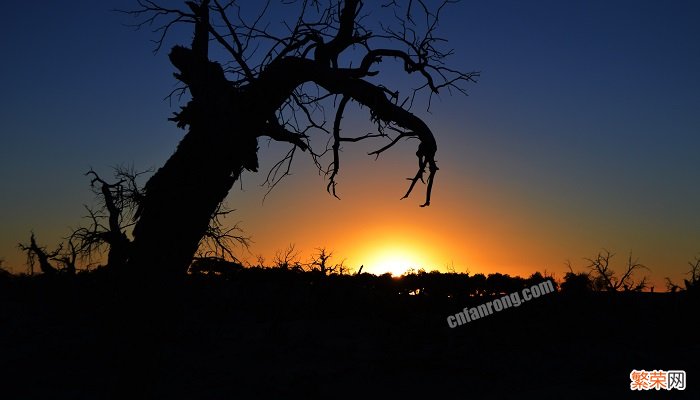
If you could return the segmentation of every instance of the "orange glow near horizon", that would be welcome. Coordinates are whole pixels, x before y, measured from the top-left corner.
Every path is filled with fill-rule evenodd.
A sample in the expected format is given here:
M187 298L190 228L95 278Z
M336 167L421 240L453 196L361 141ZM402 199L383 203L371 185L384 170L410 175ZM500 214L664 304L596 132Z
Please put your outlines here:
M383 247L379 247L375 250L371 251L366 254L368 272L371 272L378 275L389 272L394 276L398 276L403 275L408 269L418 269L427 264L424 262L425 256L415 249L408 246L393 244Z
M245 235L250 235L253 240L249 249L237 248L235 252L246 265L257 265L260 255L267 265L273 265L275 255L294 244L300 263L308 263L319 247L333 252L332 263L342 262L353 272L361 271L379 275L389 272L396 277L411 269L417 270L479 274L502 273L526 278L536 271L552 273L561 280L567 271L566 261L570 259L576 271L587 271L586 257L592 257L603 247L616 252L612 267L619 274L629 251L652 270L638 276L647 275L657 291L663 290L665 275L678 283L687 277L687 261L694 257L697 242L692 234L675 237L639 233L641 228L632 221L601 233L596 215L584 212L571 213L567 207L551 208L548 201L519 194L515 189L500 189L454 166L456 154L447 150L441 159L440 184L435 186L432 206L423 208L418 207L425 188L419 184L411 198L399 201L406 188L403 172L414 170L413 163L399 170L400 161L387 157L358 164L344 170L339 191L340 201L327 193L325 177L317 175L313 165L302 165L263 201L267 188L254 181L232 190L228 204L237 210L224 221L230 227L240 221ZM0 259L5 258L4 266L17 273L25 271L25 257L14 245L0 248ZM54 233L44 229L39 232L42 245L60 243L63 232L57 228ZM19 226L0 233L0 242L13 243L11 233L23 229ZM271 168L261 159L261 170ZM79 219L80 213L76 211L74 218Z

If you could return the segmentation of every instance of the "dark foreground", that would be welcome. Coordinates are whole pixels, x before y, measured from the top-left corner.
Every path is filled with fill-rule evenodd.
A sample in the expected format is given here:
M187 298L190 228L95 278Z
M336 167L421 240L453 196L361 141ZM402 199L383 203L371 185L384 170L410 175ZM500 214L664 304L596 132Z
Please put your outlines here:
M292 279L270 272L266 277L241 277L226 281L209 277L191 278L183 282L152 285L114 284L111 280L92 276L67 279L7 279L0 284L0 399L135 399L330 398L469 398L474 399L699 398L700 374L696 300L683 294L592 294L575 296L553 293L451 330L446 317L484 299L399 295L391 290L391 282L358 285L346 279ZM686 370L687 390L629 392L631 369Z

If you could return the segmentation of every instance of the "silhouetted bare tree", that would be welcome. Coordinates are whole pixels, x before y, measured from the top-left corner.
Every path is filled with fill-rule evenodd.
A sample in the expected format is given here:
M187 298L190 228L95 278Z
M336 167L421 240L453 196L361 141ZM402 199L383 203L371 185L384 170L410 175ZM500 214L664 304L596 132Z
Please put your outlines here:
M107 258L107 265L114 267L123 266L127 261L131 242L127 234L127 230L133 227L138 206L144 196L137 181L142 172L137 172L132 169L117 166L114 170L115 183L110 183L101 178L98 173L91 169L85 175L91 178L90 186L98 199L98 208L85 207L88 213L86 217L89 221L88 226L75 229L69 238L69 241L76 240L79 244L79 251L82 256L89 260L97 253L102 253L105 247L108 247Z
M435 137L424 121L409 111L417 93L423 90L429 92L428 101L442 90L464 92L463 84L474 80L478 73L464 73L446 66L444 61L452 52L440 48L444 40L436 35L440 14L451 1L444 0L433 11L422 1L372 3L374 13L383 15L375 27L369 22L370 12L360 0L330 0L270 1L246 4L249 9L242 9L240 2L212 0L186 1L182 7L166 7L155 1L138 0L139 9L124 12L137 18L136 26L157 26L156 51L162 47L167 34L177 24L193 24L194 37L190 48L175 45L168 56L179 72L174 75L184 86L171 94L190 93L191 99L171 120L188 131L171 157L147 182L143 200L140 204L129 265L158 274L186 272L213 215L243 171L258 171L258 137L291 144L289 152L266 176L271 189L288 173L297 150L307 152L329 179L327 190L335 196L342 144L382 137L388 142L370 154L378 156L405 138L417 138L418 167L403 198L408 197L419 180L427 184L424 207L430 204L433 181L437 170ZM386 59L399 60L405 72L421 78L413 92L404 97L377 82L378 66ZM348 105L353 102L367 109L378 131L352 137L341 134L341 122ZM311 145L311 134L315 131L325 132L331 139L322 150ZM332 160L327 168L321 165L321 156L332 153ZM332 124L328 122L325 111L328 106L335 107Z
M104 180L92 169L84 175L91 177L91 188L98 198L98 208L93 208L85 205L88 214L85 218L89 221L88 225L79 227L73 230L66 239L67 247L62 242L55 251L47 252L44 248L37 245L33 232L29 244L19 244L20 249L27 252L30 273L33 272L34 263L38 261L41 271L50 274L61 270L71 273L76 273L78 260L85 261L89 264L93 257L101 253L108 248L107 265L114 266L123 266L128 258L130 241L126 232L133 224L138 203L143 196L136 181L140 174L125 168L117 167L114 174L116 182L111 184ZM54 261L62 264L63 268L54 267L50 261Z
M53 259L64 265L63 270L69 274L74 275L77 271L77 261L80 257L81 253L80 249L76 245L72 237L68 237L68 248L56 255Z
M679 285L678 285L674 282L668 277L665 277L666 287L667 291L673 293L675 293L681 289Z
M44 247L38 245L36 241L34 233L32 231L29 244L24 244L22 243L18 244L19 249L27 253L27 263L30 275L33 275L34 271L34 265L38 262L40 270L43 274L52 275L59 273L59 269L51 263L62 251L62 246L53 251L49 251Z
M285 270L290 269L299 271L303 270L302 266L299 260L299 252L295 248L295 244L290 244L286 249L277 251L273 260L273 266L278 268L285 269Z
M309 271L317 271L324 275L336 274L343 275L349 273L349 268L344 265L344 261L337 263L331 263L330 260L333 256L333 252L328 250L324 247L316 248L317 252L311 257L311 260L308 265Z
M632 274L641 269L649 269L638 261L632 259L632 254L629 255L625 271L619 279L610 265L610 261L614 254L607 250L603 250L594 259L588 258L589 263L589 267L594 276L593 279L593 285L596 290L615 291L622 289L626 291L641 291L647 287L647 277L643 277L640 281L635 282Z
M694 261L688 263L691 268L687 273L690 277L689 279L684 279L685 288L687 291L691 291L695 292L700 286L700 257L696 257Z

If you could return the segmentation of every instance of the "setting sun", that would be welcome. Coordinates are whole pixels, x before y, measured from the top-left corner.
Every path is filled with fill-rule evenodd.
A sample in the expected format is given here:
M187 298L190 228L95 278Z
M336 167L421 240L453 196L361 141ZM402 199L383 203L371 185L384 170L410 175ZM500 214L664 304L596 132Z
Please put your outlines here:
M368 257L367 266L371 273L380 274L389 272L394 276L400 276L410 269L418 269L424 266L425 258L415 250L407 246L390 246L379 249Z

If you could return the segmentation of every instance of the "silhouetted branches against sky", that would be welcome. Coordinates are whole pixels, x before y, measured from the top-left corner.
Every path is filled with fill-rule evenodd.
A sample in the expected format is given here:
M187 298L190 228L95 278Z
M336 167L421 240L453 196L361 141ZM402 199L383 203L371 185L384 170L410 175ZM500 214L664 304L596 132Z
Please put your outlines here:
M307 152L320 172L328 177L327 191L337 197L336 189L342 144L382 138L389 142L369 154L377 157L403 139L418 139L418 167L403 198L408 197L419 180L427 184L424 206L429 205L433 179L438 169L435 157L437 146L433 133L423 121L410 112L418 93L427 92L427 109L431 106L432 96L443 91L466 94L465 84L475 81L479 72L464 72L448 66L445 62L453 52L442 48L448 41L438 35L440 15L453 1L443 1L430 6L424 1L372 3L370 11L361 0L334 1L328 0L268 1L242 6L240 2L212 0L206 3L210 10L209 31L212 48L208 56L221 64L232 86L241 90L253 87L262 80L279 79L280 70L304 70L288 97L280 100L281 106L267 118L266 129L258 135L272 140L291 143L292 147L281 160L273 165L264 182L271 191L290 171L297 149ZM202 2L186 2L184 8L167 8L154 1L138 0L139 8L123 12L135 18L134 26L138 28L148 27L156 33L155 51L161 50L168 34L176 24L196 24L200 14L196 12ZM369 109L371 120L378 131L352 136L343 136L341 122L350 101ZM413 88L403 96L397 88L391 90L378 81L384 60L398 60L406 74L418 78ZM324 133L328 139L312 145L314 133ZM335 109L331 127L326 110ZM331 161L322 160L330 151Z
M60 254L62 250L62 246L53 251L49 251L44 247L38 245L36 241L34 232L32 231L29 244L19 243L18 248L27 254L27 266L28 264L30 274L33 274L35 265L38 262L41 272L45 274L53 274L59 271L49 262Z
M589 263L589 268L595 274L594 284L600 289L611 291L619 291L620 289L638 291L640 291L647 287L647 276L636 282L633 277L634 273L642 269L650 269L633 258L630 252L624 272L621 277L616 276L615 272L610 265L610 261L615 254L605 249L594 258L585 258Z
M90 265L94 257L99 256L108 248L107 263L111 265L122 265L128 256L127 248L130 242L127 231L134 226L139 214L139 207L144 195L143 190L138 182L148 171L137 172L132 168L117 166L113 170L114 184L107 181L91 168L85 175L90 177L90 186L97 198L97 207L84 206L88 213L85 217L89 222L86 226L82 226L74 230L66 240L72 247L74 242L81 259Z
M248 249L251 242L250 236L245 236L239 222L235 224L231 227L227 227L222 220L235 210L228 209L222 202L215 212L200 244L198 251L198 257L212 257L239 262L241 261L234 253L233 249L238 245Z

